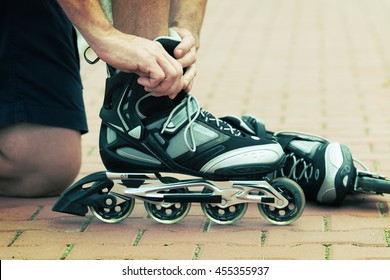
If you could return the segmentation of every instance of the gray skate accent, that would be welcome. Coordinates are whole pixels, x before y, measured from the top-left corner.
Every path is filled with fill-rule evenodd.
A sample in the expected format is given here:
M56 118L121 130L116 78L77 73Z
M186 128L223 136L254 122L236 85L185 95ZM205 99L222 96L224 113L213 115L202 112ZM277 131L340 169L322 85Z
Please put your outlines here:
M114 130L108 127L107 128L107 143L110 144L114 142L117 138L117 135Z
M337 174L343 164L344 161L342 152L341 147L339 143L332 143L327 146L325 153L325 177L320 189L317 195L317 200L325 203L329 202L333 202L336 198L337 194L336 192L335 179L337 178Z
M123 105L123 110L126 112L128 112L129 104L128 102ZM129 121L130 119L130 114L128 113L126 113L125 116Z
M175 158L189 151L190 151L186 144L184 142L184 134L185 128L183 128L172 138L166 151L171 158ZM219 136L215 131L213 131L202 125L194 122L193 127L195 142L197 146L207 143L215 139ZM187 129L187 138L190 143L192 138L189 136L189 132ZM193 143L190 144L193 145Z
M269 144L265 145L260 145L241 148L227 152L218 156L211 160L202 167L200 171L207 173L213 173L217 170L223 168L244 165L257 165L261 166L262 163L267 164L275 163L281 158L284 153L282 149L279 144Z
M117 109L117 114L119 117L122 124L126 131L127 130L129 129L129 128L126 123L126 122L123 117L121 113L121 106L118 106ZM128 90L129 86L128 84L124 90L123 91L123 95L122 93L121 99L119 103L120 104L122 104L123 101L125 96L125 92ZM131 96L132 92L131 88L128 93L127 97ZM129 115L128 118L130 117Z
M184 105L181 109L176 112L172 117L164 132L165 133L176 133L177 130L185 123L189 121L188 119L188 115L187 108L189 107L190 112L189 113L190 117L191 116L195 113L196 113L199 108L195 101L193 100L190 101L190 106L187 106L187 101L185 98L180 105Z
M168 118L163 118L159 120L146 126L146 130L147 130L151 131L149 130L156 129L161 130L161 128L166 120Z
M124 147L116 150L117 154L124 157L134 161L150 163L158 165L162 164L161 163L159 160L149 155L129 147Z
M108 122L108 124L109 124L117 129L118 129L118 130L123 132L123 129L120 127L112 123Z
M143 120L147 117L140 111L140 103L146 99L147 98L154 97L152 93L148 93L146 94L137 101L135 105L135 109L137 113L137 114L141 120Z
M308 156L310 157L310 158L314 156L318 148L322 143L310 141L300 140L292 140L289 145L295 149L303 152Z
M141 130L142 132L141 126L138 126L128 132L128 135L136 139L140 139L141 137Z

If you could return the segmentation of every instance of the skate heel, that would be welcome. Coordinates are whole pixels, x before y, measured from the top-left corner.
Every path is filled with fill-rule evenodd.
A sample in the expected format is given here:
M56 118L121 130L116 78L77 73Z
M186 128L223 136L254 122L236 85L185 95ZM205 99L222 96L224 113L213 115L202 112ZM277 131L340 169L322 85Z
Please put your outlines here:
M69 197L65 196L60 198L53 207L52 210L56 212L60 212L80 216L85 216L88 211L88 209L85 205L73 202Z
M96 172L85 177L76 182L63 193L52 208L53 211L66 213L81 216L85 216L88 211L88 206L99 204L97 203L102 200L101 194L98 200L96 200L96 196L102 189L106 188L111 189L114 183L108 179L105 172ZM93 183L91 187L85 187L85 185Z

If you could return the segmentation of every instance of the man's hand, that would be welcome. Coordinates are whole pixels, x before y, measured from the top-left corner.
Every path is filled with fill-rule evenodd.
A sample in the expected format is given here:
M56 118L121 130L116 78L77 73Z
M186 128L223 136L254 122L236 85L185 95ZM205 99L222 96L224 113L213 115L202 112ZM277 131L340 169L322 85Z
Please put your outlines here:
M178 33L181 38L180 44L176 47L174 51L174 55L177 60L185 70L183 78L184 82L183 88L186 92L190 92L197 72L196 65L196 57L197 53L196 40L190 31L187 30L187 29L175 27L171 28Z
M183 73L183 66L180 61L170 56L165 50L160 43L139 37L125 34L115 30L111 36L106 36L101 40L99 45L94 48L98 56L107 63L119 70L128 73L132 72L139 75L138 83L144 87L146 91L151 92L156 96L168 96L173 99L184 87L185 83Z
M178 61L167 53L160 43L132 35L125 34L114 28L105 15L98 0L87 0L83 1L69 0L57 0L71 21L79 30L90 46L101 59L110 65L124 72L134 72L140 76L138 82L148 91L153 93L157 96L168 96L173 99L184 87L183 65Z

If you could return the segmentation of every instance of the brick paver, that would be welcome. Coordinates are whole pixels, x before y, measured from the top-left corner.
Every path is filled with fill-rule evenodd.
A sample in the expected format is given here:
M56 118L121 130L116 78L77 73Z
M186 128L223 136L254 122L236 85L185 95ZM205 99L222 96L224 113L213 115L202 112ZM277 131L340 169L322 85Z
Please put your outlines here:
M252 114L264 119L268 128L272 130L290 129L311 132L348 145L354 155L374 171L390 176L390 97L390 37L388 33L390 25L390 2L383 0L294 0L290 1L276 0L209 0L203 31L198 63L198 74L193 93L205 109L219 116L230 115ZM18 199L0 198L0 259L200 259L299 259L303 260L346 259L390 259L390 195L374 196L360 194L348 197L341 207L326 207L309 202L301 218L291 225L283 227L271 225L261 217L254 205L250 206L244 218L235 225L219 226L208 222L197 204L193 205L188 217L178 224L172 225L159 224L148 218L142 204L138 202L132 215L120 224L104 224L88 213L87 217L78 217L50 211L57 198L39 199ZM100 161L98 149L99 118L98 113L103 97L105 72L103 63L92 66L82 62L82 73L90 131L83 139L83 164L79 177L104 169Z

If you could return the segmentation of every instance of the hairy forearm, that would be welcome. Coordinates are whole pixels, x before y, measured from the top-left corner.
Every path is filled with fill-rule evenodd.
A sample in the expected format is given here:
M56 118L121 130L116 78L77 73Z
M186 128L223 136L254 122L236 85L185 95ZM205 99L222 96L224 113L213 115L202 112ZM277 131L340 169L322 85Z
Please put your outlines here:
M99 49L99 40L105 36L115 31L111 23L106 16L102 8L99 0L58 0L58 2L61 6L68 17L81 33L86 40L89 44L95 51Z
M183 65L166 52L164 48L160 43L133 35L124 33L114 28L106 16L103 10L99 0L58 0L64 11L72 22L80 31L90 46L103 61L117 69L127 73L136 73L139 77L136 81L148 92L152 92L156 96L169 96L173 98L184 88Z
M171 3L170 14L169 27L177 27L184 28L190 31L196 39L196 44L199 48L199 38L204 16L207 0L172 0Z

